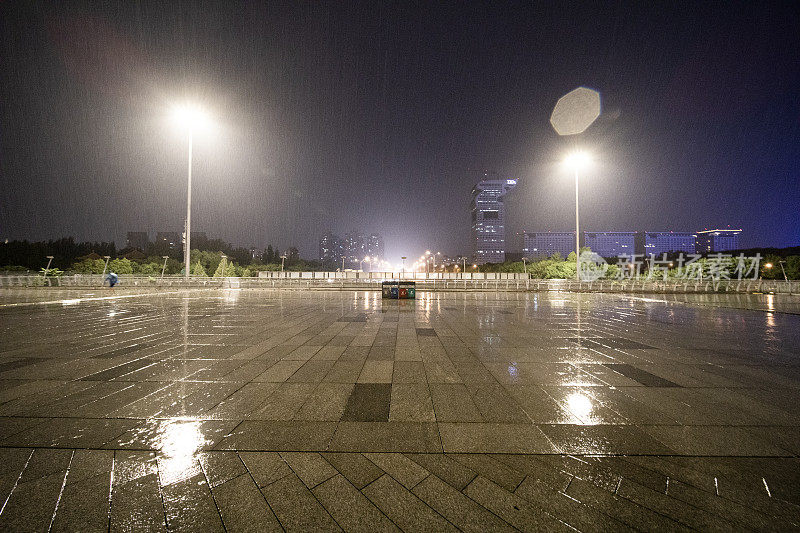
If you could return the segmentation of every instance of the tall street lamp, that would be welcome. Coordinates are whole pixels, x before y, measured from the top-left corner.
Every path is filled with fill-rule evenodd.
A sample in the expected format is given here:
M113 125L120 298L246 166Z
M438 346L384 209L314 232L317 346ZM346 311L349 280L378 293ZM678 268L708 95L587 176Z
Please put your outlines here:
M569 155L565 161L565 165L574 172L575 182L575 197L576 233L576 279L580 282L580 246L579 223L579 177L580 171L588 168L591 163L591 157L587 152L577 151Z
M781 269L786 282L787 281L788 283L788 278L785 270L783 265L787 262L779 259L779 264L781 268Z
M53 260L54 256L46 256L46 257L48 260L47 266L45 267L44 276L42 276L46 278Z
M105 259L104 269L103 270L102 277L104 277L107 270L108 264L110 260L110 256L107 255L102 257Z
M165 260L164 261L162 268L161 276L161 280L163 280L164 275L168 258L170 257L168 256L163 256L161 257Z
M209 121L208 117L204 111L198 107L192 104L185 103L177 106L173 110L173 118L178 126L186 132L188 139L187 206L185 229L185 248L184 252L185 266L185 279L188 279L190 274L190 242L191 220L191 191L192 175L193 141L194 133L200 129L208 125Z

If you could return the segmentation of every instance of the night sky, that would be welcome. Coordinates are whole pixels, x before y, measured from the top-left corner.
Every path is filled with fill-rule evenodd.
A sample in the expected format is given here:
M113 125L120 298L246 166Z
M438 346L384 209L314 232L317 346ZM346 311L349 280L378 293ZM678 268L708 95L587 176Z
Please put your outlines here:
M185 143L167 119L172 103L188 98L202 103L215 118L215 128L195 139L193 229L245 246L298 246L305 257L316 257L318 236L328 230L383 233L390 261L431 249L453 254L469 251L469 192L485 170L521 183L509 196L510 234L520 229L566 231L574 229L574 184L558 163L573 146L592 150L598 162L582 183L582 230L692 230L729 226L743 228L743 246L800 245L800 3L633 2L569 3L192 2L3 2L1 27L0 238L37 240L73 235L80 240L112 240L123 246L126 231L180 231L185 212ZM584 135L559 138L547 122L558 97L580 85L596 88L603 96L603 114Z

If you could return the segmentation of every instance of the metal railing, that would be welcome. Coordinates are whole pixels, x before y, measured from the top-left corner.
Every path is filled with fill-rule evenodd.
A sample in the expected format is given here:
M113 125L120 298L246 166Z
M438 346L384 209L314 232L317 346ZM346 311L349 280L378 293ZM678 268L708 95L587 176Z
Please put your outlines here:
M414 280L419 291L531 291L633 293L755 293L800 294L800 281L756 280L658 280L634 279L586 281L525 279L520 274L512 278L457 279L432 277ZM160 278L123 275L120 280L120 288L136 287L189 288L257 288L335 290L380 290L381 281L392 278L330 276L237 278L191 277L187 280L182 277L170 277ZM55 277L44 277L40 275L10 275L0 276L0 287L71 287L76 288L103 287L103 276L74 274Z

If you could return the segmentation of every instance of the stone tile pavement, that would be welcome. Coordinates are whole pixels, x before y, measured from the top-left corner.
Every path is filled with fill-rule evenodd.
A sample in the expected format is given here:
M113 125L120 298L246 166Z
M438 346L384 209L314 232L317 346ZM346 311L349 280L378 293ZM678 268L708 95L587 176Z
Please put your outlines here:
M800 385L800 317L791 314L670 304L622 295L506 293L419 293L417 301L383 301L373 292L211 290L105 298L110 294L5 294L0 302L0 530L338 530L565 530L800 529L800 423L795 413Z

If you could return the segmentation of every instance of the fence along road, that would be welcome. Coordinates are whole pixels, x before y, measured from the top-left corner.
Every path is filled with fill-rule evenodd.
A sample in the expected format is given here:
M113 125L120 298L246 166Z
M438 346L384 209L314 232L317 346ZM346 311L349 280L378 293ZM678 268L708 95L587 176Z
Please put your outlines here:
M534 279L523 273L427 273L358 272L271 272L267 275L256 278L222 277L192 277L187 280L181 277L152 277L120 276L121 288L139 287L194 288L271 288L305 290L380 290L381 282L388 279L399 279L415 281L420 291L532 291L650 293L750 293L800 294L800 281L758 280L674 280L632 279L587 281ZM75 274L50 277L23 275L0 275L0 287L103 287L103 276Z

